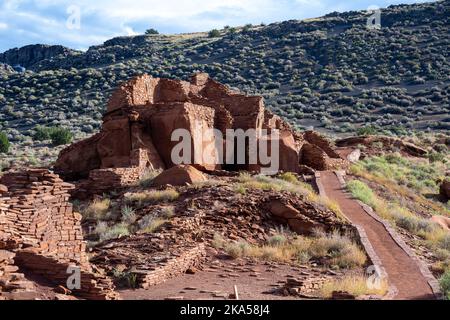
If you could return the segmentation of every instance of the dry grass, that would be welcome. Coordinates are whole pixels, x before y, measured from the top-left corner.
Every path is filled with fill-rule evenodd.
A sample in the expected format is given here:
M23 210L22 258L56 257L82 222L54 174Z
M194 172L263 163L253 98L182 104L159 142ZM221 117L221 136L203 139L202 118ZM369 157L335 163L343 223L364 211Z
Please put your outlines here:
M450 234L435 223L429 220L416 215L406 208L395 203L391 203L378 197L371 189L371 188L361 181L353 180L348 183L348 188L354 197L360 200L373 208L380 217L391 222L397 226L425 240L425 244L434 251L436 257L447 260L450 253Z
M156 218L152 217L148 220L144 217L143 221L140 222L141 230L139 230L143 233L154 233L158 231L164 224L168 222L168 220L160 218Z
M82 214L85 219L87 218L99 220L105 218L108 213L110 209L111 203L110 199L106 198L101 200L97 199L93 200L83 211L82 209Z
M365 253L348 237L334 233L330 235L321 234L311 238L298 236L288 241L284 235L276 235L268 240L267 244L262 246L251 245L244 241L228 243L220 236L216 235L213 240L213 245L217 248L221 248L233 258L251 257L257 259L266 261L289 262L295 262L301 264L308 262L312 258L326 258L323 263L328 266L349 269L362 266L366 263L367 259Z
M425 181L423 188L419 182L408 186L408 179L401 175L396 176L391 172L395 169L391 169L389 165L379 161L371 165L362 163L351 166L350 173L354 175L383 186L393 194L397 194L405 198L410 198L414 204L427 208L430 208L432 212L441 213L443 212L450 216L450 211L444 206L428 199L420 193L436 193L437 191L436 187L433 188ZM438 180L439 176L440 166L437 168L433 174L426 172L422 174L422 180L429 181L432 179ZM426 171L421 166L419 171ZM434 165L435 168L438 165Z
M163 191L158 190L142 192L134 193L129 193L124 195L125 201L129 204L136 204L140 206L147 204L171 201L178 199L179 195L178 191L171 189L166 190L161 190Z
M161 174L163 170L157 169L159 170L147 170L141 178L138 183L140 187L146 188L151 186L154 178Z
M258 189L268 191L286 191L294 194L298 194L304 196L306 200L320 205L330 210L342 221L348 221L343 214L338 204L330 199L321 196L316 193L311 185L303 182L299 181L295 175L291 173L284 173L277 178L274 178L262 175L252 176L247 173L241 173L238 179L239 183L234 186L234 189L241 194L245 194L247 189Z
M342 291L347 292L357 297L365 295L376 295L383 296L387 293L388 289L388 284L387 280L381 280L380 285L373 288L369 286L369 282L367 278L363 276L348 276L341 279L328 282L324 284L320 291L322 298L331 298L333 291Z

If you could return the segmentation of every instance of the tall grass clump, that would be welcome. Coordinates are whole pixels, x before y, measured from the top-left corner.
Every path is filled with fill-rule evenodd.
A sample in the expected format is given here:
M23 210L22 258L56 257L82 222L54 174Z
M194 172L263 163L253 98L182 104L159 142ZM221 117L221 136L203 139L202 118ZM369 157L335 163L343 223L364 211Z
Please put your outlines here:
M320 291L322 297L326 299L332 297L332 293L336 291L342 291L347 292L357 297L365 295L374 295L383 296L387 293L388 289L388 284L387 280L381 280L380 286L374 287L368 285L368 280L365 276L355 275L353 276L348 276L341 279L335 280L330 281L325 283L322 287Z
M443 293L446 300L450 300L450 269L448 269L443 275L440 279L440 285Z
M171 189L166 190L157 190L142 192L133 193L129 193L125 195L125 201L129 204L133 204L135 203L140 206L148 204L163 202L169 202L178 199L179 195L178 191Z
M345 269L350 269L362 266L366 263L367 258L363 250L348 237L334 233L330 235L321 234L311 238L299 236L293 238L289 238L284 234L277 234L268 239L267 243L262 246L251 245L244 241L228 243L220 236L216 235L213 240L213 246L217 248L221 248L229 255L233 258L251 257L259 260L283 262L290 262L298 264L308 263L312 259L320 259L321 263L327 266Z
M106 198L104 199L96 199L91 202L83 211L82 209L82 214L85 219L93 219L100 220L106 218L107 214L108 214L110 209L111 203L110 199Z

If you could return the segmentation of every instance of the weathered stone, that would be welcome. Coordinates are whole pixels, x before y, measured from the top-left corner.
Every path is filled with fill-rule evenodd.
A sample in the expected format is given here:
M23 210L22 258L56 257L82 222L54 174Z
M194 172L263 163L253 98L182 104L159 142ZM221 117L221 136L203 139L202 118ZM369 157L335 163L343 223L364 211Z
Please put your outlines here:
M445 230L450 231L450 219L449 217L441 216L433 216L430 220L438 224Z
M440 193L445 200L449 200L450 198L450 180L446 179L441 183L440 188Z
M187 165L178 165L167 170L163 172L155 178L152 182L154 186L160 186L167 185L178 186L182 185L198 183L203 182L207 180L203 173L191 166Z

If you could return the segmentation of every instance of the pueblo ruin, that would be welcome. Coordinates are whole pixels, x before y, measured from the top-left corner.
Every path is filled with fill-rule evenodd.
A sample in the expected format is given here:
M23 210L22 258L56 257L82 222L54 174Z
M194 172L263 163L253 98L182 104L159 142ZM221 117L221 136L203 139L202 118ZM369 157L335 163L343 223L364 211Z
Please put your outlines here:
M171 152L178 142L171 139L172 133L177 129L186 129L191 135L193 148L203 148L197 143L204 143L204 139L198 139L208 130L217 129L225 136L227 129L240 130L278 130L279 156L279 171L301 173L312 169L325 170L346 166L346 161L328 141L313 131L302 133L296 132L284 121L265 108L263 98L258 96L248 96L233 91L212 79L206 73L194 74L190 82L152 77L147 75L138 76L121 86L113 93L104 116L101 131L90 138L76 143L62 151L55 165L55 171L66 179L79 181L77 189L92 193L101 193L113 187L127 186L139 179L148 170L160 169L165 170L175 166L171 158ZM260 172L262 167L258 164L248 163L248 143L245 148L247 162L237 165L228 163L226 159L216 158L215 162L199 163L192 159L194 166L201 171L212 172L220 170L235 171L244 170ZM236 159L239 149L231 155Z
M123 267L124 260L141 288L148 288L201 265L207 257L206 243L212 239L216 231L225 232L229 239L244 238L258 244L281 223L290 226L296 233L309 234L314 229L328 230L350 227L335 217L333 212L307 200L298 200L287 194L252 192L253 203L244 199L228 207L216 207L216 199L229 198L235 193L225 186L201 191L196 200L198 209L193 212L184 202L179 205L183 213L171 221L157 234L138 234L118 239L94 249L94 257L88 257L81 222L82 216L74 211L70 198L85 199L111 191L131 187L150 170L165 171L153 181L160 187L207 181L207 176L227 177L240 170L259 172L262 165L246 163L238 165L225 164L219 159L214 163L196 163L192 166L172 163L171 152L176 143L170 138L173 131L181 128L190 131L193 144L198 143L196 137L208 129L216 129L223 133L230 129L279 130L279 171L311 175L315 170L328 170L346 166L353 155L336 148L326 139L312 131L301 133L295 131L283 120L266 109L262 97L246 95L232 91L225 86L209 78L208 74L195 74L190 82L139 76L122 85L113 93L104 116L101 130L98 134L69 146L60 153L53 172L46 169L9 170L0 179L0 299L40 299L34 283L25 277L27 270L58 287L64 293L62 298L74 295L86 299L118 299L113 282L104 272L110 274ZM81 287L68 288L67 279L75 268L81 276ZM142 211L154 210L150 206Z

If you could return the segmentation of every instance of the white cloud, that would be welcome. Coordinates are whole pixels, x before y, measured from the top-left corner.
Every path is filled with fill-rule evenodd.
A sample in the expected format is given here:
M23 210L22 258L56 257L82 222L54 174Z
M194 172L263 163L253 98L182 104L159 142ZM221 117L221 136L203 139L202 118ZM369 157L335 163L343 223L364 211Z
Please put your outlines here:
M8 24L1 22L0 23L0 30L7 30L9 28Z

